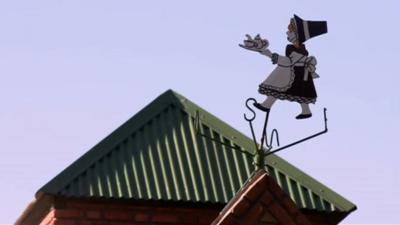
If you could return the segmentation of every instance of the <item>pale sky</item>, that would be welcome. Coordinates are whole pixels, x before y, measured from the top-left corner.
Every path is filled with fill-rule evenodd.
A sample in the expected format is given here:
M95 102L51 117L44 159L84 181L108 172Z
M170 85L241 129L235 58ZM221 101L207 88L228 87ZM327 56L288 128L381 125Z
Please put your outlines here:
M283 152L279 155L357 205L359 209L345 219L341 224L400 224L400 177L398 143L400 105L398 61L400 49L400 2L363 0L353 1L217 1L207 0L197 1L59 0L17 1L0 1L0 152L0 224L12 224L33 199L35 193L39 188L159 95L168 89L173 89L250 137L250 130L243 118L245 98L252 97L264 100L256 89L274 67L267 58L257 53L246 51L238 47L245 34L260 34L269 40L271 51L283 54L287 43L285 34L289 20L295 13L307 20L327 20L329 33L306 42L309 52L318 59L317 72L320 76L315 82L318 95L317 103L311 106L314 115L311 119L300 121L293 119L300 111L298 104L282 101L275 104L271 114L271 128L278 128L282 143L287 143L321 130L323 126L322 109L327 106L329 133ZM262 121L258 121L257 128L261 128Z

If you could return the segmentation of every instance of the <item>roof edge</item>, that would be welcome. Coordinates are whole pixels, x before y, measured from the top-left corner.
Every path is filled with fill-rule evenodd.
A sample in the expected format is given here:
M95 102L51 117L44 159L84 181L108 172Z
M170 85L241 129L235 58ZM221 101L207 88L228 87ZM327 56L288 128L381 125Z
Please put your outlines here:
M266 163L281 171L300 182L304 186L310 189L316 191L314 192L339 207L339 209L349 213L357 209L357 206L325 185L320 182L309 175L300 169L291 164L282 158L276 155L271 155L266 158Z

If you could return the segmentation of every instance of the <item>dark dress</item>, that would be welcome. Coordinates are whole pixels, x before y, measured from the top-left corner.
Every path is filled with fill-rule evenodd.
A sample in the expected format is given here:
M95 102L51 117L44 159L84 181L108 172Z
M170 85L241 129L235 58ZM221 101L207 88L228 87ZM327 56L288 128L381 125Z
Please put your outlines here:
M280 91L269 88L265 85L263 83L259 85L259 93L265 95L274 97L281 100L285 100L294 101L300 103L315 103L317 96L314 84L313 79L309 73L308 80L304 80L305 67L304 66L293 66L294 73L295 75L294 80L290 88L285 91ZM303 48L297 48L292 45L287 45L286 50L286 55L288 58L293 51L294 51L303 55L308 56L308 52L303 45Z

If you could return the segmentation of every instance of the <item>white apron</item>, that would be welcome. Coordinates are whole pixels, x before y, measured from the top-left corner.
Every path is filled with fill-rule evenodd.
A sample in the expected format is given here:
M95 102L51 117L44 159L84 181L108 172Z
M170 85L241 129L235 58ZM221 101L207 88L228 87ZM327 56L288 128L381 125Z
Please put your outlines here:
M283 56L278 56L277 66L262 83L263 86L270 89L278 91L283 92L290 88L295 78L294 69L293 67L298 66L304 66L309 67L305 71L304 80L308 79L308 72L311 72L313 78L317 77L317 74L315 74L315 69L316 61L314 57L308 57L297 52L292 52L289 57Z

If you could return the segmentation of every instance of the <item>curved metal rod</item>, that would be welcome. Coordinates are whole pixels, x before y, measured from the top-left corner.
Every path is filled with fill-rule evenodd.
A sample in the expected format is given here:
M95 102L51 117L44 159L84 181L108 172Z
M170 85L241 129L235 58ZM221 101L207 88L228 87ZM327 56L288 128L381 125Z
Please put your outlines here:
M196 134L200 136L204 137L216 143L220 144L224 146L240 152L246 154L253 156L255 155L251 153L243 150L241 147L237 146L233 146L229 144L222 142L222 141L212 137L205 134L201 133L200 126L200 117L199 112L197 109L196 113L194 126L196 131Z
M275 150L269 152L265 154L265 158L267 156L283 150L305 141L316 137L325 133L328 132L327 123L327 118L326 113L327 109L325 107L324 110L324 121L325 129L322 131L315 134L302 139L292 143L284 146Z
M253 101L253 104L257 102L256 99L252 98L248 98L245 103L246 106L252 113L253 114L252 117L247 117L246 113L244 113L244 118L249 124L252 136L256 151L258 150L258 148L255 134L253 125L252 123L256 117L256 114L254 110L249 106L249 102L252 101Z
M274 136L276 139L277 146L280 146L279 138L279 134L277 130L278 129L273 129L271 133L270 139L268 144L268 141L267 136L265 137L266 141L266 144L265 145L267 146L268 150L271 150L273 146L272 147Z
M246 107L252 112L253 116L251 117L247 117L246 113L244 113L244 119L249 122L251 122L256 118L256 114L254 110L248 105L250 101L253 101L253 105L255 103L257 103L256 99L252 98L248 98L245 103Z
M271 139L269 143L268 142L267 133L267 129L269 114L269 112L266 113L266 115L262 132L261 144L258 147L253 125L252 123L256 117L256 115L255 111L251 108L249 104L250 102L257 103L257 101L253 98L248 98L245 103L246 107L250 110L253 115L250 117L248 117L245 112L244 115L244 119L249 122L249 124L251 131L253 140L255 145L255 149L258 151L263 149L264 141L267 148L267 151L270 151L272 148L272 144L274 136L275 134L277 142L277 143L279 147L279 138L278 131L274 128L271 134Z

